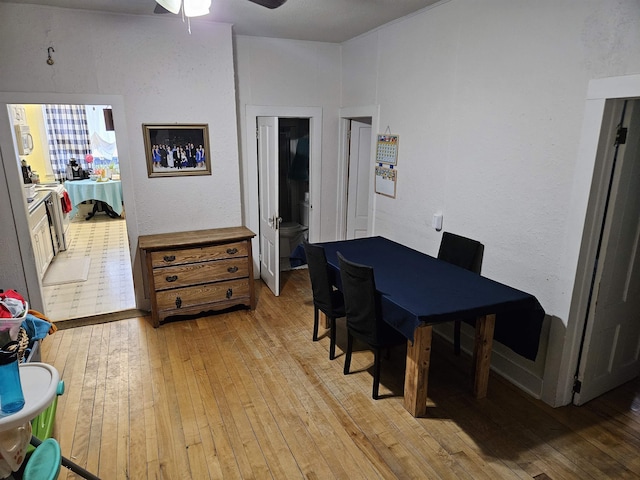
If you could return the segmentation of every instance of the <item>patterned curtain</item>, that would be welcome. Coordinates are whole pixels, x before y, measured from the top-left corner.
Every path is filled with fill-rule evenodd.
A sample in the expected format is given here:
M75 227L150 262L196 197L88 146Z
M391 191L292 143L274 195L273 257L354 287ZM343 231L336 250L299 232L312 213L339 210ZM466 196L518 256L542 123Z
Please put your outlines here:
M84 105L45 105L45 114L51 163L54 173L59 178L63 178L66 173L66 169L70 159L74 158L85 171L88 167L85 161L85 156L91 153L90 138Z

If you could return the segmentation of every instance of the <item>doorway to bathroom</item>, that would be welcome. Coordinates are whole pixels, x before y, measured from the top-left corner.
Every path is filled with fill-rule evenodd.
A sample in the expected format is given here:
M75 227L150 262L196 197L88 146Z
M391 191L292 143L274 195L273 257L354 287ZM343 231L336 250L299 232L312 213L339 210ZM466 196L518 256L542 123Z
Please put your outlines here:
M258 192L259 234L259 261L260 277L277 297L280 293L281 285L281 272L290 270L292 266L290 259L293 252L309 237L311 204L310 199L310 173L311 119L304 117L261 117L256 117L257 135Z
M276 296L280 293L279 242L279 235L275 235L274 218L279 218L277 201L280 189L274 188L279 179L277 173L279 168L277 162L278 156L273 154L278 147L278 129L274 126L280 119L291 118L307 119L309 123L309 223L307 234L310 242L318 242L320 235L320 210L322 195L321 187L322 165L322 135L323 113L320 107L274 106L247 105L245 119L245 145L244 166L246 170L244 195L246 203L245 217L248 228L257 234L252 243L254 270Z
M281 118L278 123L278 174L279 178L278 197L280 218L279 233L280 246L279 251L280 260L279 265L280 271L289 271L292 267L290 258L295 249L308 237L309 223L309 118Z

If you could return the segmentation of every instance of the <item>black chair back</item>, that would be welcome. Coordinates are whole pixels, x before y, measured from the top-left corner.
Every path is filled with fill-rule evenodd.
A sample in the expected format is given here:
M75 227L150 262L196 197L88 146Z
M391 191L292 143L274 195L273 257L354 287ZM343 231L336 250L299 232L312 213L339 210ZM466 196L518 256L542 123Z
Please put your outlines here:
M437 258L475 273L480 274L482 265L484 246L480 242L455 234L448 232L444 232L442 238ZM460 355L461 329L461 320L472 325L476 319L466 318L454 321L454 354Z
M480 242L455 234L448 232L444 232L442 238L437 258L475 273L480 274L483 256L484 246Z
M314 305L326 314L332 316L334 305L332 299L333 291L331 275L327 262L324 248L304 241L303 246L307 260L312 289Z
M334 283L330 268L327 262L325 252L322 246L310 244L304 239L303 246L308 265L308 269L312 287L314 307L314 325L312 337L314 341L318 341L319 317L319 311L322 311L328 317L330 333L330 342L329 357L331 360L335 358L336 336L336 318L345 317L344 302L343 293L333 288Z
M373 347L384 347L404 343L406 339L382 319L380 297L376 290L374 272L372 267L354 263L346 259L338 252L339 263L348 329L353 336Z

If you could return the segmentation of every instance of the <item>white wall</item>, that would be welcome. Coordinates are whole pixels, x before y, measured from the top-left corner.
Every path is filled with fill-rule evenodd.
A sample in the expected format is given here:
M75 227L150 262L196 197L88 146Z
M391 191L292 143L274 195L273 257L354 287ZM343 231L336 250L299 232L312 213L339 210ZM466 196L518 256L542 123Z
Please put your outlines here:
M123 111L113 113L121 121L115 124L122 167L124 198L132 251L136 251L138 235L184 230L223 227L242 224L231 25L192 22L190 36L185 25L178 16L132 16L100 14L83 11L1 3L0 8L0 92L6 92L2 97L8 103L28 103L39 94L73 94L77 103L91 103L90 99L83 101L84 96L111 95L121 96ZM212 168L213 175L148 179L142 136L142 123L171 123L205 123L209 124ZM16 243L16 232L10 227L0 229L0 244L9 245L8 257L3 255L0 279L4 288L24 285L22 269L19 265L20 249ZM4 163L16 161L13 146L8 144L8 123L3 119L0 138ZM0 188L0 220L5 221L11 217L9 198ZM54 66L46 65L47 49L53 47ZM10 173L8 182L20 181Z
M580 249L567 225L576 167L588 82L592 79L640 72L640 3L636 0L546 0L537 2L505 0L450 0L343 44L343 106L380 104L380 126L400 135L396 200L377 196L375 215L376 232L431 254L436 254L441 234L431 228L431 217L437 210L444 213L444 228L477 239L485 244L483 275L535 294L549 315L554 316L566 327L576 265L564 261ZM535 364L511 357L532 379L522 380L534 394L542 387L543 357Z
M337 194L338 126L338 112L340 104L340 86L341 50L338 44L296 41L269 38L237 36L235 42L238 100L238 111L241 128L240 140L242 164L244 216L246 220L250 202L257 201L256 193L245 189L250 183L248 176L250 171L246 149L247 135L255 136L255 131L247 132L245 126L246 105L258 106L315 107L322 108L322 151L320 208L313 207L317 212L321 212L320 229L315 238L319 240L335 240L336 223L335 218Z

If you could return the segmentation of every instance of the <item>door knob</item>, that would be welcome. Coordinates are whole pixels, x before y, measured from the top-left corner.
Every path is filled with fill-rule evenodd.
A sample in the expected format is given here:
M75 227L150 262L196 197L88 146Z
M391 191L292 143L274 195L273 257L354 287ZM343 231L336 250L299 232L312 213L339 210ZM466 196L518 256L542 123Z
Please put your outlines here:
M282 218L274 214L273 217L268 218L268 225L273 228L277 230L278 229L281 222L282 222Z

